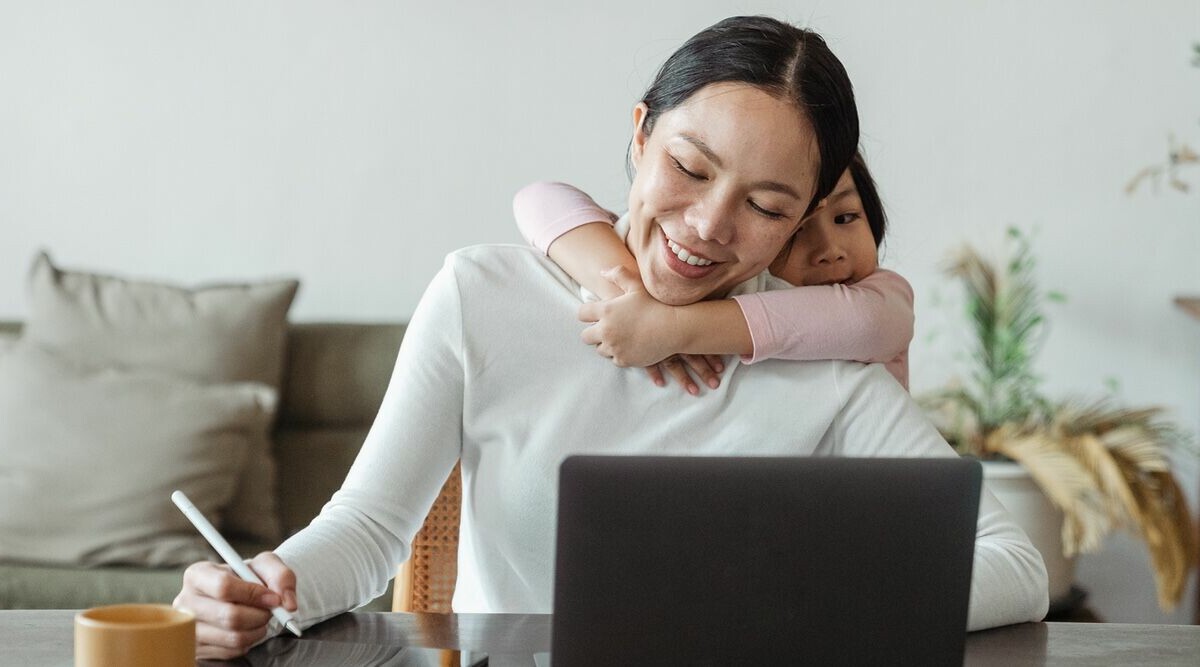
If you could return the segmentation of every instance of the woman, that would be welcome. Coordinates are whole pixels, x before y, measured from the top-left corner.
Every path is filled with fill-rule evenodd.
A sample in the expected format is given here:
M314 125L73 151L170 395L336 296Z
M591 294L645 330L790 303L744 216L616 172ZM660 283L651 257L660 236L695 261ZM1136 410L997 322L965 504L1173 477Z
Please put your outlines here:
M203 562L188 569L176 605L196 612L199 657L233 657L268 635L269 606L282 602L305 627L361 604L382 593L455 461L462 458L464 482L459 576L454 605L459 612L549 612L551 607L557 467L571 453L745 455L950 456L954 454L899 385L880 367L844 362L767 362L726 367L720 387L699 400L681 393L659 391L635 369L618 368L578 343L580 288L533 248L480 245L450 254L414 313L379 415L346 481L312 525L251 563L270 589L239 581L222 566ZM769 18L729 18L693 37L666 62L635 112L630 157L635 169L624 236L648 293L666 304L683 304L776 286L765 271L814 204L828 194L849 162L857 142L857 114L846 72L818 35ZM985 497L979 520L971 609L972 628L1039 619L1047 607L1042 559L993 499ZM679 181L681 159L706 164L707 180ZM695 264L680 260L672 245L700 258Z

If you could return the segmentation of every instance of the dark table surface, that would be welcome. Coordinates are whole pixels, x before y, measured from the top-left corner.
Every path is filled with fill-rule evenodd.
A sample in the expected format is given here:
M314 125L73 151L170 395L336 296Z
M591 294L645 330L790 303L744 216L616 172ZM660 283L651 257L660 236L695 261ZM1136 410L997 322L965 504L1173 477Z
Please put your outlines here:
M315 664L435 666L446 657L438 648L488 653L491 667L549 665L551 619L550 615L468 614L351 613L340 616L307 630L302 639L275 638L254 649L247 657L231 664L254 665L304 665ZM1200 665L1200 626L1147 625L1053 622L1020 624L967 635L965 664L974 666L1005 665ZM8 610L0 612L0 666L72 665L74 610Z

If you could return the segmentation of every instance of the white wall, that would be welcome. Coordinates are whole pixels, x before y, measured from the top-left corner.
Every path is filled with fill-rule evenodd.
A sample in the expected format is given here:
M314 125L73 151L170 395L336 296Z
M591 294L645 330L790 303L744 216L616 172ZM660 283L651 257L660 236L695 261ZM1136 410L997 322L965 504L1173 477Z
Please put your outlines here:
M906 3L835 1L612 0L585 4L523 0L472 3L179 1L0 2L0 318L24 315L23 277L36 248L48 248L61 264L189 283L288 274L303 279L295 320L400 320L408 317L446 251L478 242L518 242L508 205L513 191L531 179L556 178L580 184L613 208L622 207L630 110L660 62L689 35L729 14L766 13L816 27L828 38L856 81L866 148L894 224L884 262L910 278L918 297L912 376L915 392L939 386L951 373L946 331L958 321L932 302L942 281L937 266L950 248L966 240L993 244L1008 224L1035 230L1043 283L1067 293L1071 301L1056 309L1041 366L1050 393L1099 393L1112 377L1129 403L1166 405L1182 427L1200 429L1200 325L1170 304L1176 293L1200 293L1200 167L1179 172L1194 190L1123 193L1124 184L1143 166L1165 160L1168 132L1200 150L1200 69L1190 65L1192 43L1200 40L1200 4L1194 0L1013 2L928 0ZM1113 621L1188 622L1191 604L1170 616L1158 613L1141 543L1116 537L1106 552L1083 559L1080 576L1100 613ZM1199 475L1194 458L1182 457L1182 472L1194 498Z

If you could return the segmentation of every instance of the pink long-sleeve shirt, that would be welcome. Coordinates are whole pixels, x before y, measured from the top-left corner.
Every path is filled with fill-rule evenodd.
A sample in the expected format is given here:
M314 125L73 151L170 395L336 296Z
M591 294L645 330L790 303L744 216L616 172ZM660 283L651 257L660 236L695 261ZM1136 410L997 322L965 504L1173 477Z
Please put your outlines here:
M838 359L883 364L903 387L908 388L908 347L912 339L914 322L913 291L906 279L891 271L880 269L856 283L825 286L807 286L734 296L746 320L753 344L753 354L742 358L748 364L770 358L797 360L817 360ZM544 253L555 239L578 226L595 222L614 223L619 217L600 206L587 194L567 184L554 182L537 182L523 188L514 197L513 208L518 227L526 240Z

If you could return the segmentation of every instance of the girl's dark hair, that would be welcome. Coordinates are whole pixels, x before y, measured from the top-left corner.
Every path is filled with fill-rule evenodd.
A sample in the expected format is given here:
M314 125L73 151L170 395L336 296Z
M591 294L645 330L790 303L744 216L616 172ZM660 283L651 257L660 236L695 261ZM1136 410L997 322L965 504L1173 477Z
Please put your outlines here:
M642 126L648 137L659 116L681 105L704 86L722 82L744 82L794 103L812 124L819 148L820 164L816 190L805 215L830 193L851 159L858 142L859 124L852 86L843 65L817 33L764 16L730 17L698 33L672 54L659 70L642 101L649 107Z
M849 172L854 184L877 249L879 248L885 236L887 227L886 215L874 180L860 151L855 151L848 167ZM798 232L791 237L781 252L780 258L787 258L795 248ZM815 204L821 204L819 199Z
M886 215L874 180L866 164L861 152L855 152L850 162L849 169L852 178L875 242L877 249L881 244L885 235L887 226Z

